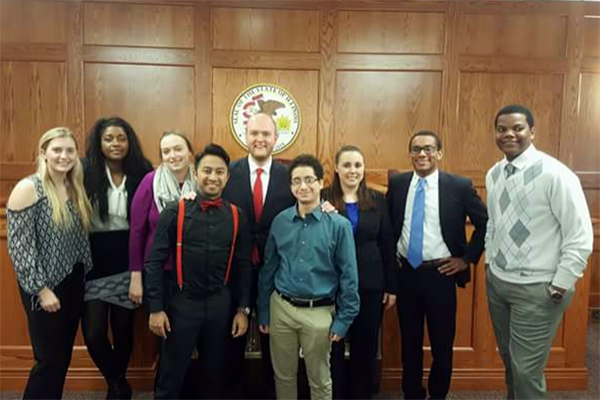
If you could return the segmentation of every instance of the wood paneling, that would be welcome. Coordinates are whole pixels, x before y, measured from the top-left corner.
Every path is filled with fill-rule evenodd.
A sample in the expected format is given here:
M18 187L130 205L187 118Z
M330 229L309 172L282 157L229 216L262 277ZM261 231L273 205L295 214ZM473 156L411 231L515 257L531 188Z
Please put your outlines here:
M338 52L343 53L364 53L423 54L443 54L445 25L445 13L364 11L340 11L339 19Z
M556 57L563 57L566 53L567 16L558 15L523 15L473 14L467 14L462 16L460 24L460 41L459 50L460 54L507 56L521 56L533 58Z
M537 148L557 157L559 148L560 126L563 86L563 77L558 75L499 74L478 73L463 73L460 77L460 91L458 105L458 117L456 130L450 133L446 140L446 159L450 169L469 174L476 172L485 173L502 155L497 148L494 139L493 121L496 113L502 106L510 104L523 104L535 111L535 124L536 134L534 142Z
M600 58L600 16L594 17L588 17L584 18L583 22L584 36L584 57L591 57Z
M107 3L84 3L84 44L95 45L158 47L185 48L194 48L194 7L185 6Z
M373 72L343 71L337 73L336 86L336 106L334 110L335 132L335 149L344 144L354 144L361 148L365 155L367 165L371 168L387 168L406 169L411 168L408 152L408 140L413 133L423 129L438 131L440 126L440 103L442 74L438 72Z
M213 141L225 147L233 160L243 156L248 153L237 143L230 130L230 113L232 106L238 95L251 85L258 83L268 83L277 85L287 89L294 97L301 111L301 131L293 146L277 156L281 158L290 159L302 153L316 154L317 138L318 88L318 72L314 71L245 70L225 69L213 69L213 96L212 100L213 108Z
M0 2L0 40L4 43L65 43L65 37L66 11L64 2L44 1L18 1L4 1Z
M303 10L273 10L242 8L214 8L212 14L212 28L213 48L220 50L246 50L312 52L319 52L320 24L319 11Z
M194 111L195 107L194 90L194 68L183 67L94 64L86 64L84 71L85 111L85 125L88 130L97 118L113 115L118 115L128 120L143 139L143 146L145 154L155 165L159 163L158 154L158 139L162 132L169 129L179 129L187 133L190 139L194 140Z
M342 1L264 0L252 1L140 0L0 1L0 99L2 103L0 130L0 275L0 385L4 388L22 389L32 360L25 320L7 254L4 202L15 181L32 172L36 142L45 130L56 125L70 125L83 144L84 134L98 117L118 114L133 123L148 157L157 164L157 138L163 130L174 128L188 132L197 151L210 140L224 145L234 159L246 154L230 133L229 114L234 100L246 87L267 82L284 87L297 100L302 116L302 130L292 147L276 157L288 159L302 152L317 153L330 177L335 150L343 143L357 144L365 151L370 184L385 191L388 169L411 170L406 148L409 135L422 128L440 132L445 144L441 169L469 176L485 199L484 175L491 164L502 157L493 140L493 117L499 108L513 102L531 107L536 120L536 146L555 156L575 170L581 180L592 215L600 219L600 152L598 144L600 74L599 3L528 1ZM466 290L459 290L452 389L503 389L504 375L487 309L483 260L473 271L473 280ZM584 362L587 306L600 307L599 262L600 220L596 220L596 246L584 278L578 282L576 296L554 340L547 371L549 388L584 389L588 380ZM128 374L135 388L150 390L156 366L157 339L147 330L147 315L141 309L136 316L136 340ZM397 392L401 375L400 334L394 310L385 314L382 347L382 389ZM103 390L105 385L78 337L66 388ZM425 367L432 356L425 341Z
M50 128L64 125L66 120L67 93L65 63L55 62L22 62L2 61L0 65L0 70L2 85L0 90L2 103L0 130L2 134L2 144L0 151L2 163L25 162L31 162L35 159L38 140L41 135Z
M576 134L573 152L579 156L573 158L571 167L578 172L583 171L597 172L600 176L600 148L597 143L600 143L600 74L592 74L586 73L580 75L580 83L579 114L578 118L579 124Z

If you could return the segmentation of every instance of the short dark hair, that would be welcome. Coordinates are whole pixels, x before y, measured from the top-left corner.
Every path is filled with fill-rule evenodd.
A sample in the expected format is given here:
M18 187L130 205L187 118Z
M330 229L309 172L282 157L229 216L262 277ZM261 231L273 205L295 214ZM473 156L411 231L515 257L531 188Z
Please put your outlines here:
M301 154L292 160L289 167L289 171L290 181L291 181L293 170L299 167L312 167L317 179L322 180L324 172L323 171L323 167L319 160L315 156L308 154Z
M524 106L516 104L511 104L513 105L508 105L502 108L496 115L494 122L494 128L498 127L497 126L499 117L503 115L512 114L521 114L525 115L528 124L530 128L534 128L534 118L532 113L530 109Z
M442 150L442 142L440 138L435 132L426 130L422 130L417 132L412 135L409 141L409 152L411 149L413 140L417 137L422 136L427 136L435 138L437 150Z
M196 154L195 159L195 168L197 169L198 165L204 157L208 155L212 155L220 158L224 161L229 171L230 157L224 148L217 144L211 143L204 147L204 148L200 153Z

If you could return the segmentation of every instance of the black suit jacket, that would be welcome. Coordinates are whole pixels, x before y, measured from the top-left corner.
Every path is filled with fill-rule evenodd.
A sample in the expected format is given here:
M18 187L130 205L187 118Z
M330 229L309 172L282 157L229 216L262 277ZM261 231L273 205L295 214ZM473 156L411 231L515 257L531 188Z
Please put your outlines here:
M252 190L250 182L250 172L248 158L244 157L232 163L230 167L230 177L222 195L227 200L241 208L245 215L250 227L252 244L257 246L259 253L261 266L264 259L264 250L272 221L281 211L294 205L295 201L290 189L290 182L287 168L273 159L271 166L269 182L260 222L255 221Z
M441 228L443 239L453 257L461 257L476 265L484 249L485 233L488 216L486 208L469 179L439 171L439 209ZM395 237L395 244L399 239L403 228L406 201L413 172L409 172L395 175L389 179L388 186L387 201ZM463 288L470 280L470 268L456 275L457 284ZM475 229L469 241L467 243L465 228L467 215Z
M367 210L360 210L357 228L354 236L359 277L359 289L382 290L388 293L397 294L397 266L395 256L395 246L393 240L394 235L391 227L384 195L374 190L369 190L375 201L374 208ZM331 200L330 189L326 188L322 193L324 199ZM340 211L341 215L348 217L345 209Z

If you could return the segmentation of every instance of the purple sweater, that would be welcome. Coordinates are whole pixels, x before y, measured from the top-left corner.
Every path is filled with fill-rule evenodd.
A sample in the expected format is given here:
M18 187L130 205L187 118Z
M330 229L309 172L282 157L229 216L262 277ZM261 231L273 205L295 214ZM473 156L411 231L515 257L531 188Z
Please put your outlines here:
M129 271L143 271L144 267L144 262L149 255L153 243L160 214L154 200L153 187L153 180L155 175L155 171L151 171L145 176L139 185L136 191L132 201L130 220L129 259ZM172 261L170 257L163 268L166 270L172 270Z

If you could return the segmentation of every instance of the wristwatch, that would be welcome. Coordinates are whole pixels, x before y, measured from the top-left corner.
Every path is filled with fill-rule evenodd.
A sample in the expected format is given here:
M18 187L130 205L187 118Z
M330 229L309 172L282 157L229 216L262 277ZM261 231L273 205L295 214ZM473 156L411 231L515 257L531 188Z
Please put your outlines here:
M562 300L564 295L563 292L560 291L551 285L548 286L548 291L550 295L550 296L553 300L558 302Z
M247 316L249 316L251 312L251 310L250 308L246 306L247 307L238 307L237 312L240 312Z

